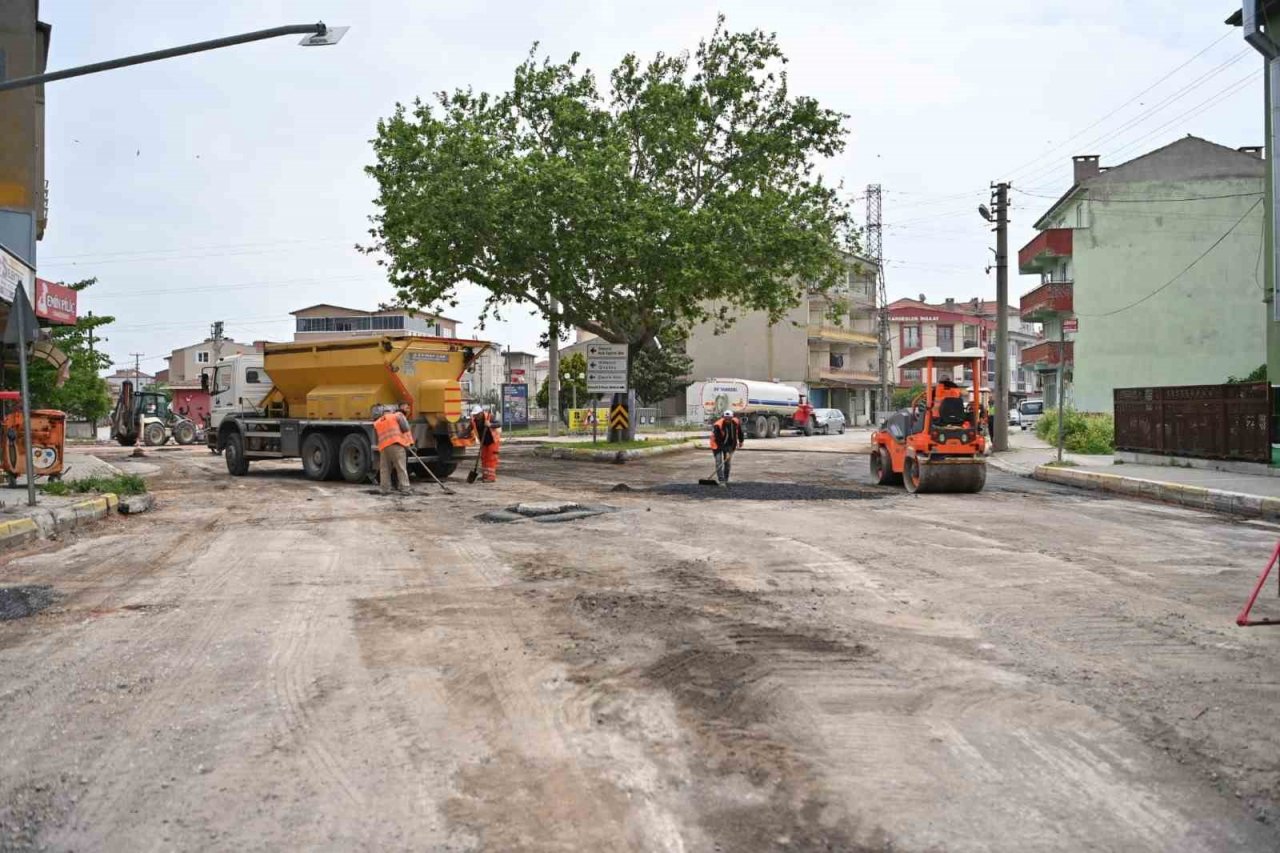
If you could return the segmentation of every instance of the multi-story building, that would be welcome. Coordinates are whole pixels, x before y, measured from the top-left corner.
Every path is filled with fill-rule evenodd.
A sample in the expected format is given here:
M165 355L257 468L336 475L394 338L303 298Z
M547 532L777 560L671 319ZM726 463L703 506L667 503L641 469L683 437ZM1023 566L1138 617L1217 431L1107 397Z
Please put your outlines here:
M494 343L474 359L471 365L461 378L460 382L464 399L469 404L497 405L501 396L501 385L507 381L507 372L506 361L500 345Z
M152 375L132 368L119 368L113 373L103 378L108 385L109 393L113 401L118 398L124 381L132 382L135 390L140 390L154 383L156 378Z
M1042 339L1039 324L1022 319L1019 307L1008 304L1006 308L1009 349L1009 389L1011 405L1027 397L1039 395L1041 390L1040 376L1033 366L1023 363L1021 355L1023 350L1038 343ZM988 357L986 382L987 386L993 388L996 380L996 357L997 345L996 334L997 312L997 301L974 298L967 303L967 310L989 321L985 327L988 331L987 344Z
M389 308L370 311L345 308L328 304L319 304L291 312L296 321L294 342L343 338L387 336L391 337L410 336L456 338L458 321L449 318L404 308Z
M1063 366L1065 401L1079 410L1110 412L1116 387L1223 383L1231 375L1246 375L1266 361L1266 310L1261 265L1267 167L1258 148L1233 149L1191 136L1111 168L1102 167L1096 154L1073 157L1074 183L1034 224L1039 233L1018 252L1019 271L1040 279L1021 299L1021 317L1044 325L1044 341L1023 351L1023 362L1042 373L1046 401L1056 401L1058 368Z
M44 110L45 98L43 85L5 91L0 112L0 244L31 267L36 267L36 242L43 237L47 221L47 200L45 180ZM44 74L50 44L51 26L38 20L38 0L0 0L0 80Z
M779 322L771 324L765 311L742 314L727 331L717 335L713 324L701 324L691 332L685 349L693 362L692 378L736 378L775 381L792 385L807 394L814 407L840 409L852 425L872 423L879 387L879 349L876 307L878 271L873 260L849 255L845 276L839 287L828 293L813 290Z
M207 420L211 406L211 394L202 384L201 375L205 367L216 364L219 359L261 350L261 343L247 344L224 337L219 340L208 338L202 342L173 350L171 355L166 357L168 368L157 373L156 382L161 382L161 374L172 393L172 406L174 410L198 423L203 423Z
M889 305L891 359L894 366L894 385L907 388L924 380L920 368L897 368L897 360L922 349L936 347L948 351L978 347L988 351L987 368L988 372L987 383L994 383L994 359L995 319L977 313L982 301L959 302L949 298L942 303L930 304L922 293L918 299L900 298ZM958 381L973 381L967 368L961 368L962 374L950 377Z

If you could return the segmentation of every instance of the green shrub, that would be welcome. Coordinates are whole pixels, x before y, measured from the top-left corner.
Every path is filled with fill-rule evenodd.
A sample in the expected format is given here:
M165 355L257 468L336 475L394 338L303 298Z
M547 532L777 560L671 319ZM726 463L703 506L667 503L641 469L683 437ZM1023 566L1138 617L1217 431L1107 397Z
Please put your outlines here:
M1067 408L1064 414L1064 448L1069 451L1082 454L1109 454L1114 452L1114 417L1104 413L1083 413ZM1046 410L1035 426L1036 435L1043 441L1056 446L1057 440L1057 409Z
M90 477L73 481L59 481L46 483L42 488L46 494L57 496L88 492L111 493L121 496L145 493L147 489L144 478L133 474L122 474L114 477Z

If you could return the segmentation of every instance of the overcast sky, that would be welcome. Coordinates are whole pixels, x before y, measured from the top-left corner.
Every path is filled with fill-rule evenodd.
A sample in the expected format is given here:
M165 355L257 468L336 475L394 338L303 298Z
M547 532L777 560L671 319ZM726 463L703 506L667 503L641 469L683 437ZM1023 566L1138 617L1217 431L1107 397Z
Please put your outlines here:
M929 299L995 297L994 274L985 274L993 239L976 213L993 179L1014 181L1011 252L1031 237L1030 224L1070 182L1070 155L1094 152L1113 165L1189 133L1235 147L1262 142L1261 62L1223 22L1234 4L1186 0L1147 2L1105 0L849 2L598 2L363 0L41 0L41 18L53 25L50 70L256 29L322 20L352 29L337 47L302 49L291 37L59 82L47 86L47 171L51 198L49 228L39 248L39 275L53 280L100 279L80 308L117 316L106 349L123 365L138 351L153 372L172 348L200 341L218 318L236 340L291 339L291 310L324 301L365 309L392 295L374 262L351 248L365 237L374 189L364 172L376 121L402 100L462 86L501 92L534 40L555 59L577 50L601 76L628 50L642 55L693 48L723 10L731 28L775 30L789 59L792 89L848 114L849 149L823 168L859 202L868 183L882 183L889 298L924 293ZM542 324L524 316L477 331L478 295L465 295L455 315L465 332L531 351ZM1013 271L1011 298L1034 286Z

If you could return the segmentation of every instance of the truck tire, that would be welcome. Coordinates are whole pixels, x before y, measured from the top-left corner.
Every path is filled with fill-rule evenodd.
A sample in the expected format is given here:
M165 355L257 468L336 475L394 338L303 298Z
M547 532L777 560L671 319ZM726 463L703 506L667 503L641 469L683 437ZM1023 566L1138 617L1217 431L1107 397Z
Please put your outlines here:
M196 437L196 430L194 424L188 421L182 421L174 425L172 432L175 440L180 445L187 446L195 443Z
M446 480L455 472L458 466L457 463L447 463L436 461L426 462L426 466L439 480Z
M150 423L144 428L143 435L144 444L148 446L160 446L166 443L167 440L165 427L159 423Z
M777 415L771 415L768 419L767 429L768 431L767 438L776 438L780 436L781 430L781 422Z
M337 444L330 435L320 432L314 431L307 434L301 444L301 454L304 471L308 479L319 481L332 479L336 471L338 460Z
M361 483L367 481L372 470L372 449L369 439L363 433L351 433L343 438L338 451L338 467L341 478L349 483Z
M762 439L768 437L768 419L762 415L757 415L752 422L752 437Z
M244 454L244 440L239 432L233 432L225 438L224 455L228 472L233 476L243 476L247 474L249 469L249 461Z
M811 417L802 427L802 431L805 436L813 436L816 431L816 418ZM829 433L829 426L828 431Z

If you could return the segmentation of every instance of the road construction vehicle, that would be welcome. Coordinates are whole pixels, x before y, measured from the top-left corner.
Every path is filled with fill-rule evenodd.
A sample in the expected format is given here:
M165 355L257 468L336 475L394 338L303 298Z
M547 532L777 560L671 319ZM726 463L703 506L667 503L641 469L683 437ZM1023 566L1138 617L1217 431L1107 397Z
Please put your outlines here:
M889 415L872 436L873 449L870 458L871 475L879 485L902 483L909 493L946 492L977 492L982 490L986 481L985 438L982 425L981 386L985 353L980 347L948 352L932 346L898 360L898 368L921 368L925 390L914 399L910 407ZM970 388L962 387L965 372L973 378Z
M265 345L262 355L244 354L223 360L205 372L201 382L211 393L211 412L207 443L211 451L223 453L229 473L243 477L254 460L301 458L306 477L315 480L341 479L355 483L369 480L377 461L373 427L375 408L407 403L414 445L409 459L443 480L453 473L474 441L462 409L461 376L489 343L449 338L381 337Z
M142 443L148 446L160 446L166 444L171 438L180 445L189 445L195 443L197 436L197 427L190 419L180 416L172 410L170 397L167 393L150 390L136 391L132 382L127 380L122 383L121 390L111 417L111 435L123 446L135 446L141 436Z

